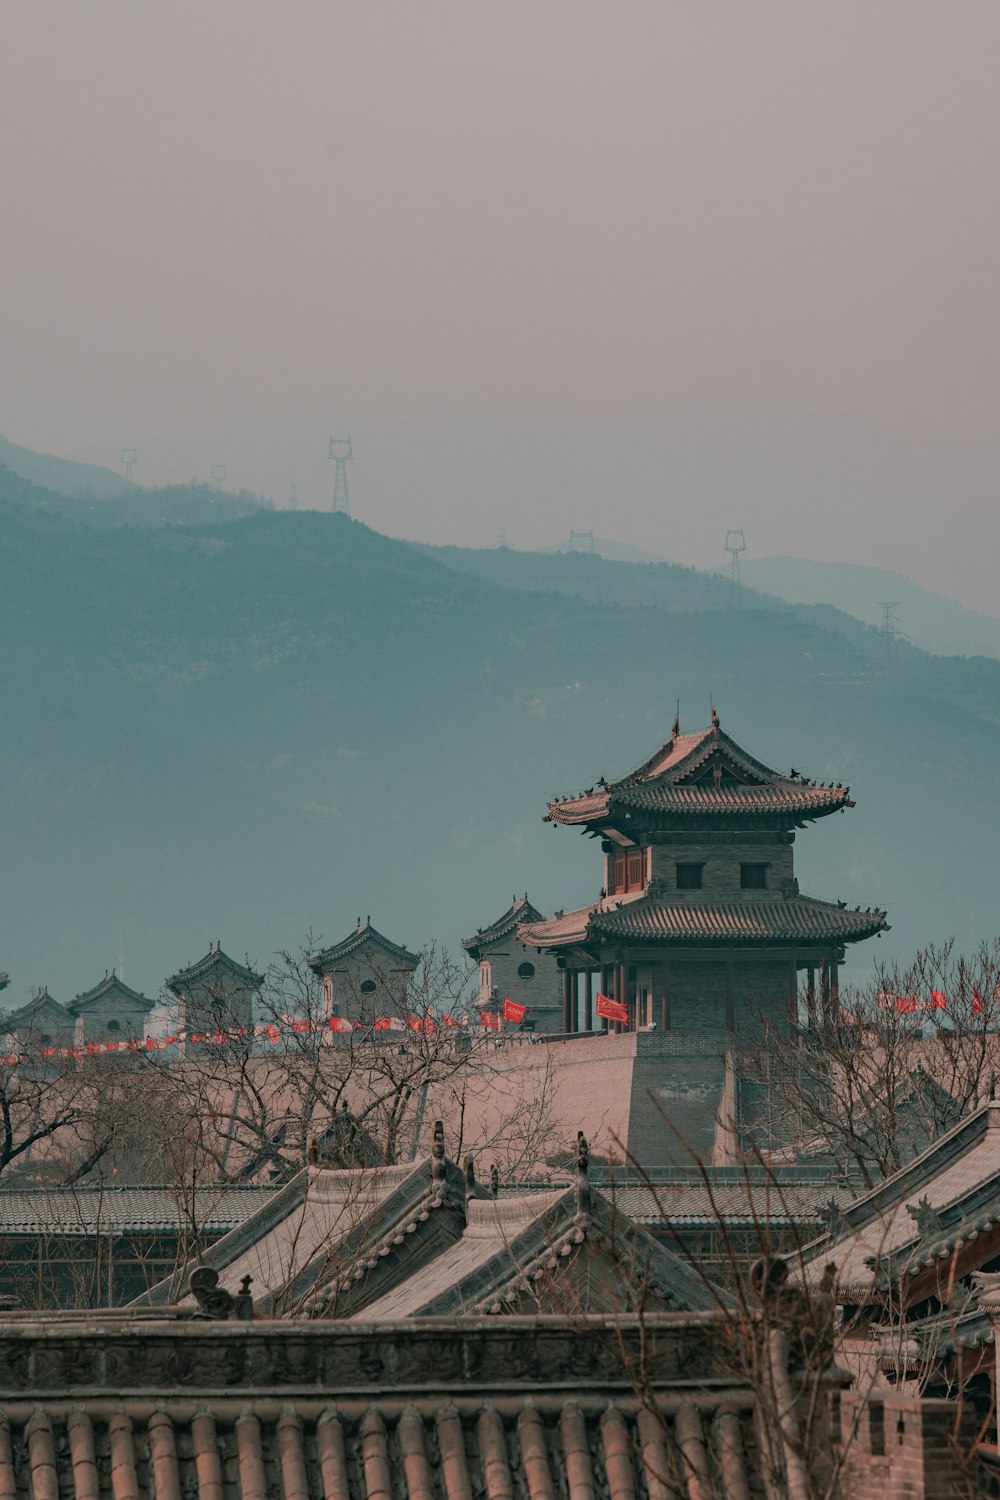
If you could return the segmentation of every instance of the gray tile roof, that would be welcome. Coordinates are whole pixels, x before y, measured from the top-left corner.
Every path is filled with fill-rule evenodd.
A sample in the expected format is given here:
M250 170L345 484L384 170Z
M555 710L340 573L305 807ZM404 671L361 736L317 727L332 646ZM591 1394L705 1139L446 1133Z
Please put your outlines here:
M0 1189L0 1235L4 1234L174 1232L184 1228L223 1232L236 1228L273 1198L277 1189L257 1186L215 1186L181 1190L166 1186L139 1186L135 1187Z

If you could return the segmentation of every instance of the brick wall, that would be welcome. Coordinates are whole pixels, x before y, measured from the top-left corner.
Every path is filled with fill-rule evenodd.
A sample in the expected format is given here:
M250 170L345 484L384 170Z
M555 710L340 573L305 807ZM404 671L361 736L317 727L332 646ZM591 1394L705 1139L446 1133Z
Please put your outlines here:
M793 846L776 836L760 843L760 834L752 838L745 835L719 842L718 838L700 841L654 844L651 853L651 879L663 881L668 889L675 888L676 864L681 863L703 863L703 892L708 894L729 895L741 891L741 863L764 863L768 865L767 882L769 890L781 890L783 881L791 879L793 874Z
M402 966L399 960L374 943L366 942L330 971L334 1014L347 1019L369 1021L377 1017L397 1015L406 1008L407 993L412 973L410 969Z
M105 1000L99 1000L88 1006L77 1019L77 1042L97 1040L108 1041L133 1037L143 1038L144 1024L147 1012L142 1006L128 1002L112 994ZM118 1023L109 1029L109 1021Z
M535 1021L535 1031L563 1031L562 1012L562 972L558 969L555 956L523 947L511 933L486 951L480 965L482 1003L488 1006L490 988L501 999L506 996L531 1008L530 1019ZM528 965L534 970L534 974L522 976L518 972L519 968ZM488 969L489 987L483 983L484 969ZM580 979L580 992L582 998L584 980Z
M894 1395L878 1396L846 1391L840 1398L840 1437L843 1460L841 1500L956 1500L976 1493L972 1485L976 1464L973 1454L979 1424L972 1408L953 1401Z

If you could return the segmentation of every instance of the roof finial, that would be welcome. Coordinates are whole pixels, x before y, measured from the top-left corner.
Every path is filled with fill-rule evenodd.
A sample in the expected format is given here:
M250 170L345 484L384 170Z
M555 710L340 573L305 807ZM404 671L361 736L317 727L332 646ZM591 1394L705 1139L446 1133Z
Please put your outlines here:
M467 1192L471 1193L476 1188L475 1167L475 1162L473 1154L468 1154L465 1159L464 1167L465 1173L465 1183Z
M499 1191L499 1170L497 1162L493 1162L490 1171L490 1189L492 1198L497 1199Z
M444 1137L444 1129L442 1120L435 1120L433 1130L432 1159L432 1179L439 1182L446 1177Z
M582 1214L588 1213L590 1209L590 1189L588 1177L589 1159L589 1145L583 1132L578 1130L576 1146L576 1159L577 1179L576 1183L578 1212Z
M710 694L711 718L711 722L713 730L718 730L720 721L714 704L714 700Z
M679 710L679 697L676 701L675 716L672 726L671 735L674 740L680 735Z

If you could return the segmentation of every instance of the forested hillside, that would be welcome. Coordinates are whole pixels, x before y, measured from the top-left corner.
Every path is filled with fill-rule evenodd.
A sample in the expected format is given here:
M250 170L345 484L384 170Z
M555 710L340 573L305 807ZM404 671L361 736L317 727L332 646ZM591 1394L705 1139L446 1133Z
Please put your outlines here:
M451 945L502 910L517 889L548 910L592 898L601 882L595 846L540 821L548 797L630 769L666 735L678 697L684 725L706 723L711 692L726 726L764 760L853 786L858 809L798 836L802 888L833 899L888 906L894 931L866 951L873 956L956 932L964 944L995 930L1000 800L993 769L1000 704L1000 664L906 654L888 690L874 634L835 610L794 609L749 597L736 609L726 584L685 569L568 557L430 552L385 538L342 516L264 512L203 526L95 528L72 520L22 483L0 476L0 683L4 736L0 792L4 846L0 920L0 967L11 972L10 1005L42 982L61 1000L92 983L126 946L128 983L153 992L172 967L201 955L212 938L261 962L309 929L334 941L366 913L393 938L414 947L436 937Z

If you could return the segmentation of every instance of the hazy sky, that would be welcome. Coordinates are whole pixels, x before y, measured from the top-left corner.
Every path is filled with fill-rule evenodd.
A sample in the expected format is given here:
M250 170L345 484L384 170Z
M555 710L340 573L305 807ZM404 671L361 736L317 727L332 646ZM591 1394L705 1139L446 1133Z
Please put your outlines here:
M0 48L0 328L0 432L37 448L115 463L124 443L137 446L144 483L189 478L225 462L231 482L319 505L329 493L328 434L354 436L354 513L392 533L489 545L502 524L516 545L547 544L579 526L701 564L719 562L725 527L744 526L752 555L787 552L892 565L998 613L992 584L1000 532L995 501L1000 354L997 324L1000 209L1000 9L995 0L833 0L829 3L587 0L267 0L6 0Z

